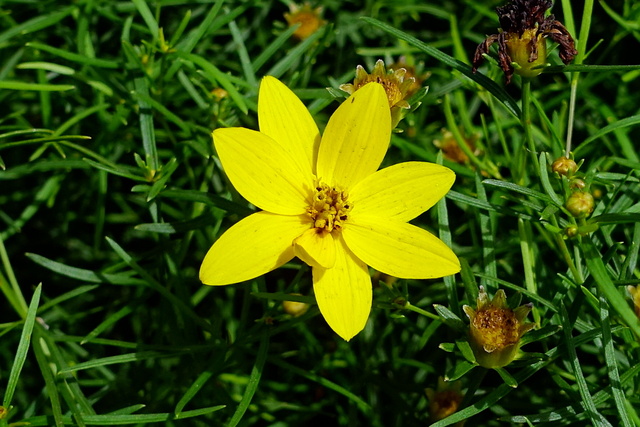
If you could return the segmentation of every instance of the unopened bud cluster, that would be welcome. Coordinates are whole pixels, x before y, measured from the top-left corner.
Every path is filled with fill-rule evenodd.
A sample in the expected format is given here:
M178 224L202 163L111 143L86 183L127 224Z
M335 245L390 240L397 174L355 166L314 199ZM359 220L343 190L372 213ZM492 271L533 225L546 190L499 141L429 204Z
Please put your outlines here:
M586 218L593 212L595 205L595 201L593 196L588 190L585 181L575 174L578 172L579 166L573 159L565 156L561 156L552 163L551 169L559 177L565 177L570 180L568 182L570 193L566 200L564 206L569 213L574 217L580 219ZM578 233L567 230L567 235L571 237Z

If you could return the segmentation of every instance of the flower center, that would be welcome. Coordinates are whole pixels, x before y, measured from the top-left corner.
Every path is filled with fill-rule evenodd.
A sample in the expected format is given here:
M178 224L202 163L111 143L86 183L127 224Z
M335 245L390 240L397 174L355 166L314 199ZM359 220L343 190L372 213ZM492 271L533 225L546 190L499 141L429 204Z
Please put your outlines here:
M307 213L313 221L313 226L319 231L331 232L334 230L340 230L347 219L348 213L352 207L347 200L347 193L323 183L317 181L310 205L307 208Z
M381 76L372 74L367 76L367 78L358 85L357 84L357 89L371 82L376 82L382 85L384 88L390 107L392 107L404 99L404 95L400 87L400 82L396 76L392 74L390 75L385 75Z
M478 334L482 339L483 346L501 349L517 343L519 339L518 326L518 321L513 311L509 309L505 309L494 307L490 307L483 310L479 310L473 320L473 326L478 329Z

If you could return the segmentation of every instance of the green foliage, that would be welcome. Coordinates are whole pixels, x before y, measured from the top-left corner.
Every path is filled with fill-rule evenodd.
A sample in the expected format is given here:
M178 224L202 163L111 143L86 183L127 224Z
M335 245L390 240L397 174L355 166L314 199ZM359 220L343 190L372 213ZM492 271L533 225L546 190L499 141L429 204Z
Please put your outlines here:
M530 82L516 77L508 87L492 57L474 75L469 64L476 45L498 28L494 1L320 2L326 26L300 42L284 19L288 1L148 1L5 1L0 6L0 357L0 395L7 413L0 426L126 425L263 426L337 425L350 426L447 426L467 419L467 425L640 425L640 323L625 287L640 284L640 202L639 111L640 68L628 53L638 51L640 6L633 2L558 1L553 12L575 36L579 53L572 65L563 66L553 48L544 73ZM374 307L366 329L347 344L327 327L315 306L309 269L298 261L244 284L205 288L197 274L206 251L221 233L254 210L230 185L212 148L210 132L217 127L240 126L257 129L257 90L262 75L275 75L292 88L311 109L321 129L341 100L338 85L351 81L357 64L370 70L379 57L389 64L403 56L409 66L429 72L420 103L401 123L383 165L413 160L441 163L457 172L457 180L447 199L414 221L451 245L462 262L462 274L433 281L396 280L374 272ZM475 306L480 284L492 295L499 289L534 306L529 319L537 328L524 335L522 353L507 367L489 371L477 365L466 338L468 322L461 305ZM425 387L435 388L439 377L461 381L464 397L458 411L444 420L430 420ZM564 203L578 186L596 195L595 211L587 218L573 218ZM580 166L574 177L551 172L551 162L569 151ZM299 317L284 312L282 300L309 303L311 308ZM458 146L468 159L459 163L433 142Z

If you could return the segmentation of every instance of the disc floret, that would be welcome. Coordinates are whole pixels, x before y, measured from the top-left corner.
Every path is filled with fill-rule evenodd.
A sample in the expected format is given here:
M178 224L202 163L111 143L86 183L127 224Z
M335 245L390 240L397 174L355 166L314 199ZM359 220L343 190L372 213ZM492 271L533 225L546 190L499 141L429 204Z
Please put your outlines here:
M326 232L330 233L336 230L340 230L348 217L348 214L352 207L347 200L348 197L347 192L318 181L315 186L311 202L307 209L307 213L313 222L313 226L320 232Z

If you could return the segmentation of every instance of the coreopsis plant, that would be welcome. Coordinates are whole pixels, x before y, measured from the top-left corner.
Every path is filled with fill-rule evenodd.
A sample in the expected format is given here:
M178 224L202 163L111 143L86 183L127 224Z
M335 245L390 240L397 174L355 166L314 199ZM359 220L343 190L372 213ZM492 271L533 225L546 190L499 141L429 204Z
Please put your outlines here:
M385 91L378 82L365 85L342 103L331 117L321 138L317 125L301 101L284 84L272 77L265 77L260 86L258 106L259 132L244 128L215 129L211 135L222 165L231 183L247 200L262 210L245 218L226 231L214 244L205 257L200 270L200 279L207 285L226 285L255 278L284 264L296 256L312 267L314 293L321 313L331 328L345 340L349 340L364 328L372 305L372 283L367 265L395 277L418 279L435 278L453 274L460 270L459 259L443 242L428 232L407 222L431 207L448 192L455 178L453 171L439 165L422 162L406 162L378 170L390 142L391 116Z
M564 64L571 62L577 53L574 46L574 41L567 29L552 15L545 17L545 13L553 4L551 0L512 0L508 5L496 8L501 28L498 34L492 34L478 45L474 55L472 71L475 73L483 60L483 55L488 53L490 46L494 43L498 42L498 62L506 77L507 85L514 73L525 77L535 77L542 72L547 59L546 37L559 44L559 55Z

